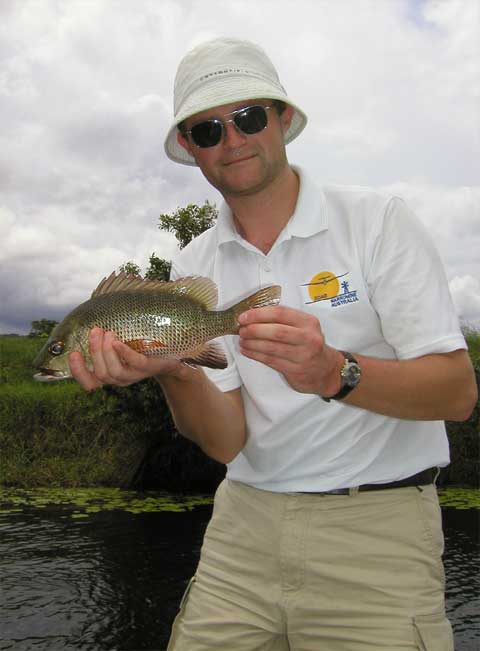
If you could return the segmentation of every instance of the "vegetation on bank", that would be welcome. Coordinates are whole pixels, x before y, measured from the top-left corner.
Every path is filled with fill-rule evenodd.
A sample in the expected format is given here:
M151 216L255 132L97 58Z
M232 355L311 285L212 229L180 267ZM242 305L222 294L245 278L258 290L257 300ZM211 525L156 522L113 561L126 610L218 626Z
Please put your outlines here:
M152 379L127 388L108 387L87 394L75 382L39 383L33 380L31 363L44 341L40 338L9 336L0 336L0 484L4 486L34 487L43 486L104 486L166 488L173 490L208 489L211 483L221 476L221 466L205 458L198 448L177 434L161 391Z
M177 434L161 391L152 379L127 388L106 387L100 391L85 393L75 382L67 381L50 384L37 383L32 378L31 362L45 340L39 337L0 336L0 483L4 486L35 487L40 486L113 486L176 490L210 490L223 477L224 467L207 458L196 446ZM451 446L452 464L442 472L442 483L477 486L480 468L479 457L480 402L466 423L447 423ZM471 356L477 368L477 377L480 381L480 334L467 334Z

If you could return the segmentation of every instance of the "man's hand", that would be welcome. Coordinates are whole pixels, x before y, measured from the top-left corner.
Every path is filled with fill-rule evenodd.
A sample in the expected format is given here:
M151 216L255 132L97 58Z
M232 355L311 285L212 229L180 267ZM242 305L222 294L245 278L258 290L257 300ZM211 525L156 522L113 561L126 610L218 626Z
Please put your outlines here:
M343 403L395 418L418 420L466 420L470 415L478 397L472 365L467 352L463 348L446 353L434 353L410 359L384 359L365 356L353 351L362 368L362 380L356 389L344 399ZM335 395L340 388L340 373L344 358L342 354L326 344L318 320L310 314L281 306L251 309L239 317L240 326L240 349L243 354L267 365L283 374L292 388L302 393L314 393L324 397Z
M134 351L126 345L118 340L113 332L105 332L99 328L94 328L90 333L89 343L93 366L93 371L88 370L82 355L78 352L71 353L69 357L70 370L74 379L78 381L83 388L88 391L99 388L105 384L111 384L119 386L127 386L149 377L160 375L180 375L188 370L179 360L156 357L148 357Z
M327 397L335 394L340 388L340 371L344 362L343 354L326 344L318 319L308 313L282 306L256 308L243 313L239 318L240 328L240 350L245 356L265 364L283 374L290 386L298 392L316 394Z

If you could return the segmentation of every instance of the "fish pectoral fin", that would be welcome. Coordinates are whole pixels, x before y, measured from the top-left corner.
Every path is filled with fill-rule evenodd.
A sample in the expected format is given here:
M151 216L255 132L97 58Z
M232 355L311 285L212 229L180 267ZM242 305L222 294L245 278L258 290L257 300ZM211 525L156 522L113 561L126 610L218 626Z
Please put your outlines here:
M143 354L147 354L161 349L166 348L166 344L160 341L153 340L147 339L136 339L123 342L135 351Z
M194 366L202 366L217 369L223 369L227 367L228 363L223 349L220 344L211 342L209 342L200 348L192 352L182 359L182 362Z

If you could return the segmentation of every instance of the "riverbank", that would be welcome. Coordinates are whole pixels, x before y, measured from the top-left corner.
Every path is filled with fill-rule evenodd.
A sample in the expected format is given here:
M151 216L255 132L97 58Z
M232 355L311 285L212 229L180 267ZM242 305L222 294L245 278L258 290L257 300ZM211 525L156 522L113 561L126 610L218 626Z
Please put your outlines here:
M45 339L17 336L0 336L0 485L6 487L108 487L161 489L174 491L211 490L217 485L224 473L223 466L206 457L196 446L177 434L162 394L155 382L150 379L127 388L107 387L100 391L85 393L73 380L47 384L33 381L31 363Z
M41 384L32 380L31 362L44 340L30 337L0 336L0 485L22 487L90 487L102 486L179 491L212 490L224 475L224 467L208 458L196 446L177 434L164 399L155 382L148 380L127 388L109 387L87 394L73 382L68 381L52 384ZM441 474L441 484L478 486L479 468L479 441L480 402L466 423L447 423L451 448L452 464ZM480 381L480 334L467 335L472 360L477 369L477 381Z

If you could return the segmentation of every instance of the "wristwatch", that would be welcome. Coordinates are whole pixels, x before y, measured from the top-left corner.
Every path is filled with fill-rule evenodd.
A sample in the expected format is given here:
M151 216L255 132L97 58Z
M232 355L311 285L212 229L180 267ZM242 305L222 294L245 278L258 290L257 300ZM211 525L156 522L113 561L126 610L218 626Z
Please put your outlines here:
M344 398L359 384L361 377L361 368L358 362L350 352L339 351L344 355L344 363L340 372L341 378L341 388L335 395L328 397L321 397L324 401L329 402L332 400L340 400Z

